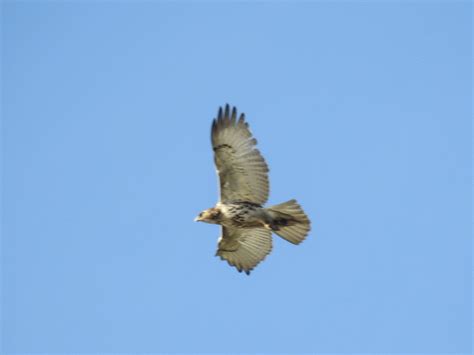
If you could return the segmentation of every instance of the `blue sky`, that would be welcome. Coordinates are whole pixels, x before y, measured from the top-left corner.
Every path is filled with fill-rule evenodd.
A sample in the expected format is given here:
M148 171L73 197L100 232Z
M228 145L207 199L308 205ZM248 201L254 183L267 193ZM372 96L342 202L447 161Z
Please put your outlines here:
M174 2L52 2L7 1L2 4L2 184L2 336L4 352L312 352L471 353L471 4L467 2ZM214 256L219 227L192 222L197 213L217 202L217 185L209 139L210 125L218 107L228 102L244 111L271 170L271 204L297 198L314 222L310 237L297 248L275 236L273 252L248 278Z

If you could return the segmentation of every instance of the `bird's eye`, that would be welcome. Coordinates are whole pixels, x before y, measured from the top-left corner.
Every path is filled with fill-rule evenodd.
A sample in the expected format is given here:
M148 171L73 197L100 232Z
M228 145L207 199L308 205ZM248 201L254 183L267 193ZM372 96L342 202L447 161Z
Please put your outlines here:
M202 217L203 215L202 211L199 215L199 217Z

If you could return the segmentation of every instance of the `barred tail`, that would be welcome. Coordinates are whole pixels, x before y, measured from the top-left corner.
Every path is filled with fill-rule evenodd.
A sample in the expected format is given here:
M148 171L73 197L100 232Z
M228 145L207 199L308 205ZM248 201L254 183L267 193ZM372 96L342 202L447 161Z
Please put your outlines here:
M271 226L274 233L275 233L284 239L294 244L299 244L305 239L310 229L310 221L296 200L292 199L292 200L266 208L272 218L272 222Z

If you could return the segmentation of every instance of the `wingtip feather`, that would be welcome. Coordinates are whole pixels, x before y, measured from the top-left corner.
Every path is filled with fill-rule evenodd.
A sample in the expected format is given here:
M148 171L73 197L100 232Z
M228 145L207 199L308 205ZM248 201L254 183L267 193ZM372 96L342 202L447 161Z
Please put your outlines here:
M224 118L229 118L230 108L229 104L227 102L225 106L225 111Z
M236 121L237 114L237 110L235 106L234 106L232 110L231 119L231 124L234 125L235 125Z

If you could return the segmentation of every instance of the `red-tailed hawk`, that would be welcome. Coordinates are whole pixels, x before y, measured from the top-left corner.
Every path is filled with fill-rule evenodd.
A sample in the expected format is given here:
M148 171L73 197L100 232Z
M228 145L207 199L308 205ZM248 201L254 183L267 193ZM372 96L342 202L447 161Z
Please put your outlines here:
M249 274L251 270L271 252L272 246L272 232L294 244L299 244L304 240L310 230L310 221L295 199L281 204L263 208L269 196L268 166L256 146L257 140L253 138L243 113L237 120L237 111L235 107L230 112L230 108L227 104L224 111L219 107L218 118L213 120L211 138L215 162L220 184L220 200L214 207L201 212L195 221L222 225L222 234L218 241L218 249L216 255L227 261L230 265L236 267L239 272L244 271Z

